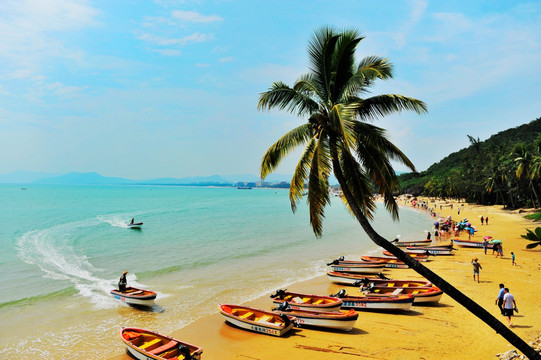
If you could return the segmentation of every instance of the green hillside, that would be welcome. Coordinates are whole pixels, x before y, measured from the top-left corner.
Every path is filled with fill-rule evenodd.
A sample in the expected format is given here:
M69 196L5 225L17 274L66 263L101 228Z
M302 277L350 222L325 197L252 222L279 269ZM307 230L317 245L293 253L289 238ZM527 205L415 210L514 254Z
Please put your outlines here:
M453 153L431 166L425 171L418 173L406 173L399 176L401 193L409 193L415 195L462 198L469 202L484 204L502 204L510 207L539 206L541 193L540 185L541 175L541 117L527 124L500 132L483 141L476 139L469 135L470 146L457 152Z

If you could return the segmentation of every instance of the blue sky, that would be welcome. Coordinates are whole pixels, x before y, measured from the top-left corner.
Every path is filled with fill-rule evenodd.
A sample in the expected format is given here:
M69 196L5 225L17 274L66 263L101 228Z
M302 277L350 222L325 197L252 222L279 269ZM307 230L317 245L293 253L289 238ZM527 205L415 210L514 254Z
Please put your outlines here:
M395 78L373 87L373 94L396 93L421 99L428 104L429 114L400 113L374 122L388 130L390 137L422 171L447 155L469 145L467 135L484 140L494 133L529 122L541 116L541 3L533 1L253 1L179 1L1 0L0 9L0 175L19 170L55 173L96 171L103 175L137 179L257 173L262 154L276 139L304 121L283 111L257 112L258 95L279 79L290 85L308 70L307 43L314 30L324 25L359 29L367 38L358 46L358 57L377 55L389 58L395 68ZM298 158L294 153L276 172L291 173Z

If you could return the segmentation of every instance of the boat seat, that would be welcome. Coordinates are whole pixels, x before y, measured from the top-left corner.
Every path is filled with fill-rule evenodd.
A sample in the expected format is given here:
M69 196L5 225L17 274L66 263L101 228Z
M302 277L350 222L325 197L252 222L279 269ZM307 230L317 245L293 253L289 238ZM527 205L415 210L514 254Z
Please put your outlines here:
M402 288L397 288L399 289L395 289L392 293L392 295L397 295L401 293L402 292Z
M139 348L144 350L149 351L156 348L160 346L162 342L162 340L158 338L156 338L140 346Z
M269 315L264 315L258 319L258 321L263 322L271 322L269 321L273 319L273 317Z
M172 349L179 344L177 343L179 342L172 340L165 344L150 351L148 352L155 355L156 355L167 351Z
M388 283L387 286L389 287L393 287L394 285L394 283Z
M247 319L251 316L255 314L252 312L246 312L245 314L238 316L243 319Z
M126 293L126 294L131 296L132 295L136 295L144 293L144 291L140 290L132 292L130 292Z
M313 303L313 304L318 305L323 303L323 299L320 299L314 302Z
M418 290L413 291L411 294L414 295L418 294L420 291Z
M404 287L404 288L409 286L409 284L405 283L407 284L403 284L402 287Z
M311 298L307 297L306 297L302 299L302 302L306 303L310 303Z

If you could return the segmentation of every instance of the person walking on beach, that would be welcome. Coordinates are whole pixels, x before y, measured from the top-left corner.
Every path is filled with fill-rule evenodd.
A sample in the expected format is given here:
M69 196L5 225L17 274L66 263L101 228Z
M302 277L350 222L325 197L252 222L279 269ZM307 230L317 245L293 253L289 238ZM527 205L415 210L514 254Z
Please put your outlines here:
M472 259L473 271L473 278L475 282L476 277L477 275L477 281L479 284L479 270L482 269L481 265L478 261L478 258L476 257Z
M512 261L512 265L514 266L516 265L515 260L515 256L514 252L511 252Z
M485 219L485 224L488 225L489 220L488 215Z
M482 243L482 244L484 251L485 256L487 253L488 246L489 244L487 240L488 239L484 239Z
M483 226L484 224L484 220L483 216L480 217L481 223Z
M516 302L513 295L510 293L508 288L504 288L504 292L505 292L503 300L504 302L503 306L504 316L507 318L509 327L513 325L512 324L511 318L513 315L513 311L518 311L516 304Z
M504 285L505 284L501 283L499 285L499 290L498 295L495 301L495 302L498 306L502 315L504 314L503 307L505 291L504 290Z
M127 281L126 276L128 273L128 271L126 269L121 276L118 283L119 291L123 293L126 291Z

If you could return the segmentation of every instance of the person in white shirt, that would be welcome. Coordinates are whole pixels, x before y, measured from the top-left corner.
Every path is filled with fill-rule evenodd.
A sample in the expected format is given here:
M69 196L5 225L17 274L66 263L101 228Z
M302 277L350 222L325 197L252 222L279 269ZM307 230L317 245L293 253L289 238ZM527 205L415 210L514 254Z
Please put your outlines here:
M504 299L503 310L503 315L507 318L509 327L510 326L512 326L511 318L513 315L513 311L517 311L516 302L513 295L510 293L508 288L504 288L504 294L503 301Z

